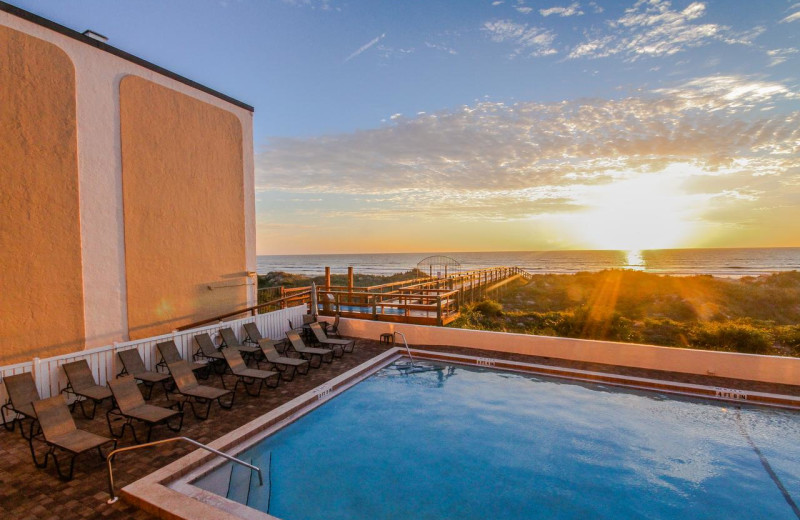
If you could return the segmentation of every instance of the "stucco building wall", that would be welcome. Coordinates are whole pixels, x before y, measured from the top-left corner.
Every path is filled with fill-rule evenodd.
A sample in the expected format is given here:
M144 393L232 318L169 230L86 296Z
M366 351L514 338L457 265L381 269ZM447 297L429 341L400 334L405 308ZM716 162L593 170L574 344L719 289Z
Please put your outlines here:
M66 311L77 320L81 346L89 348L130 339L129 316L137 316L136 329L146 327L142 311L129 305L149 307L161 297L157 292L129 301L126 261L126 214L123 208L123 158L120 111L120 85L126 77L140 78L169 91L225 113L229 121L226 128L237 127L238 137L209 145L238 155L236 189L240 189L238 215L230 226L239 226L243 247L243 257L236 269L244 291L206 291L213 294L197 305L197 294L189 290L184 296L192 305L179 302L176 308L191 310L181 315L181 319L201 319L213 315L220 307L214 297L224 298L227 303L253 304L256 290L246 273L255 271L255 214L252 133L252 110L166 71L119 56L101 44L96 44L59 26L54 28L26 13L0 5L0 28L12 34L22 34L48 45L70 62L74 75L74 90L69 92L68 83L62 84L74 107L73 121L69 124L65 115L58 115L58 125L71 126L72 138L76 144L78 232L68 241L74 250L74 236L79 240L78 274L67 265L58 268L59 279L71 285L66 292L82 298L82 312ZM68 347L32 331L24 338L10 337L21 315L33 313L12 305L4 293L2 306L13 312L0 316L0 365L31 358L46 350L48 355L76 350L74 342ZM13 273L16 279L27 278L51 267L43 261L42 247L24 244L21 238L13 237L8 254L24 259L22 272ZM232 272L229 264L215 261L219 248L207 251L208 262L204 266L203 279L216 286L230 285ZM193 198L198 191L219 189L202 182L185 186L172 196ZM0 69L7 69L7 62L23 51L12 41L0 54ZM143 116L163 121L170 119L158 106L145 104L140 107ZM3 171L3 204L23 204L22 198L5 189L12 181ZM46 83L47 67L38 67L35 61L26 61L33 76L32 83ZM38 94L22 103L15 101L15 106L35 111L40 104L51 102ZM168 151L184 144L177 138L162 141L161 146ZM29 230L35 236L50 237L53 231L44 226ZM19 175L42 177L42 169L26 167ZM164 332L171 330L172 320L163 320L160 326L153 326L150 330ZM4 268L0 273L3 290L13 275ZM3 120L4 131L15 132L15 124ZM10 80L4 77L0 86L2 92ZM58 315L51 318L41 317L47 323L60 319ZM28 154L25 159L37 163L38 157ZM186 231L200 233L201 225ZM172 128L180 128L180 120L175 120ZM237 146L235 152L226 148L233 143ZM236 176L228 172L228 180Z

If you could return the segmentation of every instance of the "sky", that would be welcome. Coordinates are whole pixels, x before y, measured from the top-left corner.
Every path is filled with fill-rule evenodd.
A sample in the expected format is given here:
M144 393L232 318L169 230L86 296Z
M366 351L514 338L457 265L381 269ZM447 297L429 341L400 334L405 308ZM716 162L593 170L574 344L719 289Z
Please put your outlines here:
M91 29L109 37L108 43L254 106L257 254L367 253L382 252L800 246L800 2L779 0L663 1L453 0L12 0L13 4L77 30Z

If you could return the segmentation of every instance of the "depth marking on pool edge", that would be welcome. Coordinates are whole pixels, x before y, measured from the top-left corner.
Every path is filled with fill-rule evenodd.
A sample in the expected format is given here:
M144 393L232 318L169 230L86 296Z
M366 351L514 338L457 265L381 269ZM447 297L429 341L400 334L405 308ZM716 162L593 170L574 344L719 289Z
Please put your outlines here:
M480 358L480 357L475 359L475 362L477 366L495 367L496 361L490 358Z
M328 384L324 384L314 389L313 392L317 397L318 400L322 400L328 397L332 391L332 387Z
M724 388L720 387L714 387L715 397L737 400L748 400L748 394L741 390Z

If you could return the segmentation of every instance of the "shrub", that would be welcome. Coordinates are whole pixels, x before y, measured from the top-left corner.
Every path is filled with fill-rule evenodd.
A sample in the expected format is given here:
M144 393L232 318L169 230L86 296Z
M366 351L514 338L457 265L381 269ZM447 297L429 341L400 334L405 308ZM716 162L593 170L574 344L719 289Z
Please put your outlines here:
M670 319L651 319L649 318L644 320L642 328L642 337L644 342L650 344L666 346L687 346L687 331L685 326L677 322Z
M732 321L720 323L710 323L696 326L692 332L690 340L693 346L703 348L726 350L747 353L762 354L767 353L771 350L772 344L768 333L747 323Z
M503 308L501 304L495 301L491 300L485 300L475 305L474 310L488 317L500 317L503 313Z

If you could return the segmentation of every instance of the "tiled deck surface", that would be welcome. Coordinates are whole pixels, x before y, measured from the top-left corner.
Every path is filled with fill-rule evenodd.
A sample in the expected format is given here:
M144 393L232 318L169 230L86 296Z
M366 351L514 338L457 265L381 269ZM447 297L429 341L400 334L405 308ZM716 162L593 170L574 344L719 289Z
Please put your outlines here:
M106 465L94 451L80 456L76 462L75 478L69 482L63 482L58 479L51 461L47 469L38 469L33 465L28 444L20 435L18 428L12 433L0 427L0 519L63 520L91 518L138 519L150 519L154 517L137 509L121 500L112 505L107 505L108 494ZM153 440L179 435L186 436L202 443L208 443L276 407L318 386L328 380L385 351L387 345L369 341L358 341L354 352L323 366L319 369L311 369L306 376L297 375L292 382L282 382L277 389L264 388L259 398L248 396L240 386L233 409L229 411L222 410L214 404L208 421L198 421L187 407L182 431L177 435L161 426L154 428ZM117 490L192 451L194 447L176 443L118 455L114 462L114 474ZM110 406L103 404L98 410L94 420L85 420L78 407L73 415L78 427L106 436L110 435L104 415ZM164 401L163 390L156 386L151 403L161 405ZM120 440L119 447L133 444L130 433L126 431L126 436ZM221 387L218 376L213 376L201 383ZM227 375L228 387L232 388L233 376Z
M75 480L65 483L57 478L52 464L45 470L39 470L33 465L27 442L22 439L18 431L12 433L0 428L0 519L51 519L116 518L149 519L154 517L120 501L113 505L105 504L108 497L105 464L93 453L86 454L77 460ZM250 397L240 388L233 410L225 412L214 405L208 421L199 421L187 410L182 435L207 443L369 359L385 351L387 346L376 341L358 340L355 352L302 376L297 376L293 382L284 382L276 389L264 389L260 397ZM608 365L568 362L562 360L453 347L416 347L439 351L612 373L755 391L800 395L800 386L781 386L681 374L621 368ZM115 460L114 473L118 489L190 452L194 447L175 444L119 455ZM93 421L84 420L78 410L74 415L77 426L108 437L105 415L109 405L103 405ZM153 439L169 437L173 433L159 426L154 432ZM156 388L152 403L163 403L163 390ZM218 376L200 382L221 387ZM127 446L133 442L127 432L119 446ZM230 382L233 376L226 376Z

